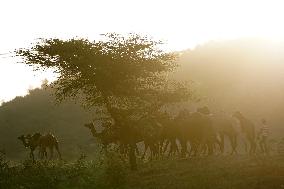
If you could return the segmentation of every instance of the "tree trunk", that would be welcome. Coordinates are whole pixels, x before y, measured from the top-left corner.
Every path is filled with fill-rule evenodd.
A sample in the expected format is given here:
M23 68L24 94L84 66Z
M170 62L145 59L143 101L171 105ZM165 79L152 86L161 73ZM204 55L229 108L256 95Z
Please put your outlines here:
M133 144L130 144L129 158L130 168L132 171L138 170L137 169L137 165L135 151L135 146L137 145Z

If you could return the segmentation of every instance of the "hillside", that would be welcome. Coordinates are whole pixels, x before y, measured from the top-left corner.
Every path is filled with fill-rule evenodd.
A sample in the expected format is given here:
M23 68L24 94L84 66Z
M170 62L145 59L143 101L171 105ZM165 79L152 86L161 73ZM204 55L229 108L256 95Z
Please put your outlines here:
M175 73L175 77L181 80L189 80L194 81L192 85L199 96L202 100L199 103L187 105L195 107L205 104L207 104L213 113L224 111L229 115L236 110L242 112L249 118L256 123L257 128L260 124L260 119L263 118L267 119L273 134L277 137L282 137L284 132L284 126L283 128L284 118L282 115L284 111L284 44L255 39L239 39L241 40L219 41L213 41L200 45L195 48L184 51L179 59L180 65L179 70Z
M8 158L16 159L26 157L29 150L25 149L17 137L23 134L38 132L46 133L51 132L57 137L60 142L60 147L65 157L71 157L76 156L80 153L80 149L88 146L87 144L92 143L93 138L87 129L83 128L84 123L91 121L92 117L92 113L86 111L79 105L71 101L67 101L60 104L56 105L52 95L53 91L51 88L46 87L41 89L40 88L34 89L29 91L29 94L23 97L17 97L11 101L3 104L0 108L0 149L4 149Z

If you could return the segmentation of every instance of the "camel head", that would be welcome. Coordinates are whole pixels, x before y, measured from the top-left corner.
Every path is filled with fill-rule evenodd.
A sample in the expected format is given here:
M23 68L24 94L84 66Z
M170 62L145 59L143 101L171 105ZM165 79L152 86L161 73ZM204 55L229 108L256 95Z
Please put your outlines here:
M232 117L234 117L238 119L241 119L243 116L241 112L239 111L235 111L237 112L233 113Z
M211 114L210 113L210 111L208 107L206 106L202 107L201 107L197 109L197 112L207 115Z
M266 119L263 118L261 121L261 123L266 124L267 123Z
M26 140L26 136L24 135L20 135L22 136L17 137L21 142L22 140L23 145L27 148L29 147L28 144L28 142Z
M24 135L20 135L22 136L17 137L19 140L24 141L25 140L25 136Z
M92 123L87 123L83 125L85 126L84 127L88 128L89 129L93 129L94 128L94 124Z
M97 137L101 135L99 132L98 134L93 123L87 123L83 125L85 126L83 127L85 127L91 130L92 135L95 137Z
M28 139L32 139L37 140L43 135L40 133L37 133L33 134L33 135L28 137Z

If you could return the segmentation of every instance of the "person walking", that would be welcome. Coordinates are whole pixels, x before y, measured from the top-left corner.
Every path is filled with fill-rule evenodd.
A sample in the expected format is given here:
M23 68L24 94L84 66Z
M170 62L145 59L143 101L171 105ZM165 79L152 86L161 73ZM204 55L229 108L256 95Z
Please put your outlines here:
M269 128L268 124L267 126L267 121L264 119L262 119L261 122L261 127L258 134L259 144L260 148L262 153L264 153L268 155L269 151L268 146L268 138L270 133Z

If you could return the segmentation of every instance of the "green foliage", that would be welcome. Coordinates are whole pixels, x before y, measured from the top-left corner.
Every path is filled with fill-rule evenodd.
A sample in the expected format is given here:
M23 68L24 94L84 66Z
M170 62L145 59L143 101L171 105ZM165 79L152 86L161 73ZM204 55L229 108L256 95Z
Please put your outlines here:
M24 63L40 69L54 68L60 75L58 79L53 85L56 89L56 94L57 100L61 101L67 97L81 98L84 95L83 103L89 107L98 106L102 106L108 110L103 114L109 114L112 108L129 109L135 110L140 109L146 110L154 103L160 106L173 101L180 101L189 96L189 93L185 85L175 82L169 82L168 74L177 66L175 60L177 55L163 51L158 47L163 43L160 41L156 41L146 36L142 36L135 34L130 34L126 37L115 33L104 34L104 39L92 42L86 39L72 39L68 40L52 39L42 40L33 47L29 49L21 49L17 51L17 55L24 57Z
M273 188L282 188L284 184L283 179L284 174L283 170L284 166L282 158L276 156L264 157L230 156L200 157L188 159L169 159L149 162L139 166L142 168L135 172L127 172L120 159L116 153L111 152L107 154L103 153L96 159L88 162L83 154L77 161L73 162L53 161L55 162L40 162L24 161L21 165L8 166L8 162L3 161L4 155L1 159L0 164L6 168L0 170L0 188L11 189L35 189L39 188L70 189L99 188L102 189L159 188L171 189L172 188L188 188L197 189L202 188L207 189L212 188L221 189L230 188L234 189L245 188L257 188L262 189Z
M29 49L21 49L15 52L24 59L24 63L40 69L54 68L60 77L53 83L57 100L61 101L68 97L72 97L76 99L83 97L83 104L89 107L96 107L99 111L96 116L96 119L101 119L110 118L119 128L120 136L127 135L132 131L131 127L136 124L128 124L133 115L149 114L160 109L160 108L169 103L178 102L189 98L190 93L186 85L178 82L171 81L168 76L177 66L175 60L177 56L173 53L164 52L159 46L163 42L154 40L146 36L142 36L135 34L130 34L126 37L115 33L104 34L104 39L92 42L86 39L72 39L68 40L52 39L46 39L41 41ZM138 139L130 134L131 138L127 143L134 143ZM128 112L122 116L121 111ZM136 168L134 161L130 161Z
M10 175L9 172L9 166L7 160L6 162L5 152L2 150L0 150L0 186L4 186L8 184L9 184L8 179Z
M126 182L126 169L125 165L122 161L121 157L119 157L119 154L115 151L107 151L105 155L105 180L108 184L108 187L111 188L123 188Z
M63 189L67 188L71 189L90 188L123 188L125 185L125 179L126 175L123 168L122 164L119 163L119 159L114 159L118 156L112 156L112 157L94 160L90 162L85 160L85 156L81 156L76 162L70 163L59 161L51 162L45 161L41 162L39 161L35 163L29 160L25 161L21 165L10 167L1 158L0 165L5 165L5 169L0 169L0 188L11 189L36 189L40 188L47 189L51 188L58 189Z

